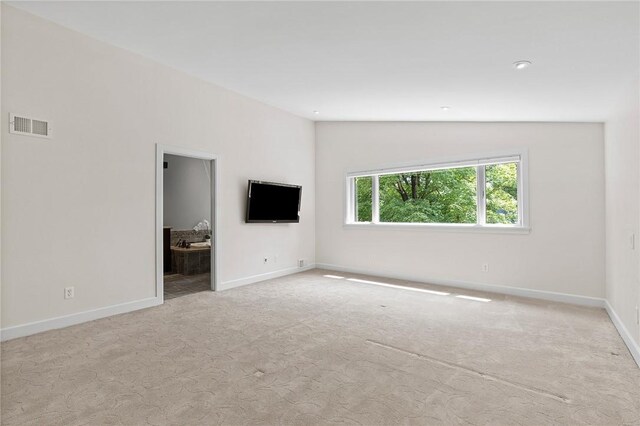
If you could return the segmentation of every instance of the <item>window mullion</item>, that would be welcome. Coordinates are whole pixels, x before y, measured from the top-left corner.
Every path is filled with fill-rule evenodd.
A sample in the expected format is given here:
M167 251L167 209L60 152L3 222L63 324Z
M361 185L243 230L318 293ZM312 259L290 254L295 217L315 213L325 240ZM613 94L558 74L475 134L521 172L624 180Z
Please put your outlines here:
M373 175L372 178L372 223L379 223L379 175Z
M481 166L477 166L476 171L477 169L477 225L486 225L486 179L485 166L483 165Z

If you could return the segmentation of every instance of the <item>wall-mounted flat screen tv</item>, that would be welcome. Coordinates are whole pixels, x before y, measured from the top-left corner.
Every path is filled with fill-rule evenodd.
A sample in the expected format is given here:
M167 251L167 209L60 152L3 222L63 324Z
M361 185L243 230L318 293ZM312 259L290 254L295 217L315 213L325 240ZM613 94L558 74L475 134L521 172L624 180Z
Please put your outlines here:
M286 184L249 180L248 187L246 218L246 223L299 223L299 218L301 195L301 186Z

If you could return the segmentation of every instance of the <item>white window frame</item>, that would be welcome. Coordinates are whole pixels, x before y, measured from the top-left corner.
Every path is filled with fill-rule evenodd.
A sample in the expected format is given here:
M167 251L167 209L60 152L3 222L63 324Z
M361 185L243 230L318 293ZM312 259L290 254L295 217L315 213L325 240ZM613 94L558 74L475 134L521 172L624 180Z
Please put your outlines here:
M488 153L473 156L443 159L417 164L405 165L362 171L348 171L345 175L345 199L344 226L348 228L405 229L433 229L437 230L518 233L530 233L529 210L528 167L528 155L527 150L495 153ZM425 223L392 223L379 221L379 176L382 175L448 169L463 167L476 167L477 185L477 222L473 224ZM518 224L486 224L486 189L485 166L489 165L518 162ZM372 222L355 222L356 199L355 177L372 177Z

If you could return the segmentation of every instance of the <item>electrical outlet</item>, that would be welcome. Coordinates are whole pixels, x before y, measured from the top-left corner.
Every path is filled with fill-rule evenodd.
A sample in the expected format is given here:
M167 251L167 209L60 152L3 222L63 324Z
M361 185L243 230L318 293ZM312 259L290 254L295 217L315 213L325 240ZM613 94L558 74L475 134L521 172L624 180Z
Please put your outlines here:
M70 299L74 298L74 287L68 287L64 289L64 299Z
M304 267L305 265L305 260L303 259L299 259L298 262L298 266L300 267Z
M484 263L483 265L482 263L481 271L486 273L487 272L489 271L489 265L488 263Z

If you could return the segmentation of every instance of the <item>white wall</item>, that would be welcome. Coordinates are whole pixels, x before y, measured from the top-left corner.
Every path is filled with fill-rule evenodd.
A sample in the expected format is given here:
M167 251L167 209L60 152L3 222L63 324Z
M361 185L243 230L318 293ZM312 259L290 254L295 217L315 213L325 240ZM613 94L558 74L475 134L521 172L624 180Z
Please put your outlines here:
M210 162L187 157L165 154L164 161L168 163L168 167L163 172L164 183L163 192L163 200L164 226L171 226L173 230L182 230L191 229L204 219L211 221L211 191Z
M605 124L606 192L606 293L607 299L635 342L640 344L640 327L637 322L636 310L640 303L640 173L640 84L637 80L631 84L621 100L618 109ZM631 234L635 234L636 241L635 250L630 246Z
M505 286L599 298L604 297L604 195L603 128L602 124L540 123L399 123L332 122L316 124L317 264L327 264L389 276L427 281L454 281ZM368 170L398 164L416 163L510 149L527 149L529 154L530 200L530 234L521 235L439 231L435 230L357 229L343 227L344 181L346 171ZM491 266L488 273L481 272L481 265L486 262Z
M299 257L314 262L314 127L313 123L204 82L131 53L71 31L2 4L2 318L3 328L155 296L155 143L173 145L220 154L220 269L222 288L248 276L296 267ZM244 223L247 179L289 182L304 186L300 224L250 225ZM53 120L55 134L51 140L7 134L8 114L13 111ZM75 285L75 299L63 300L63 287ZM263 263L263 256L277 256L277 262Z

